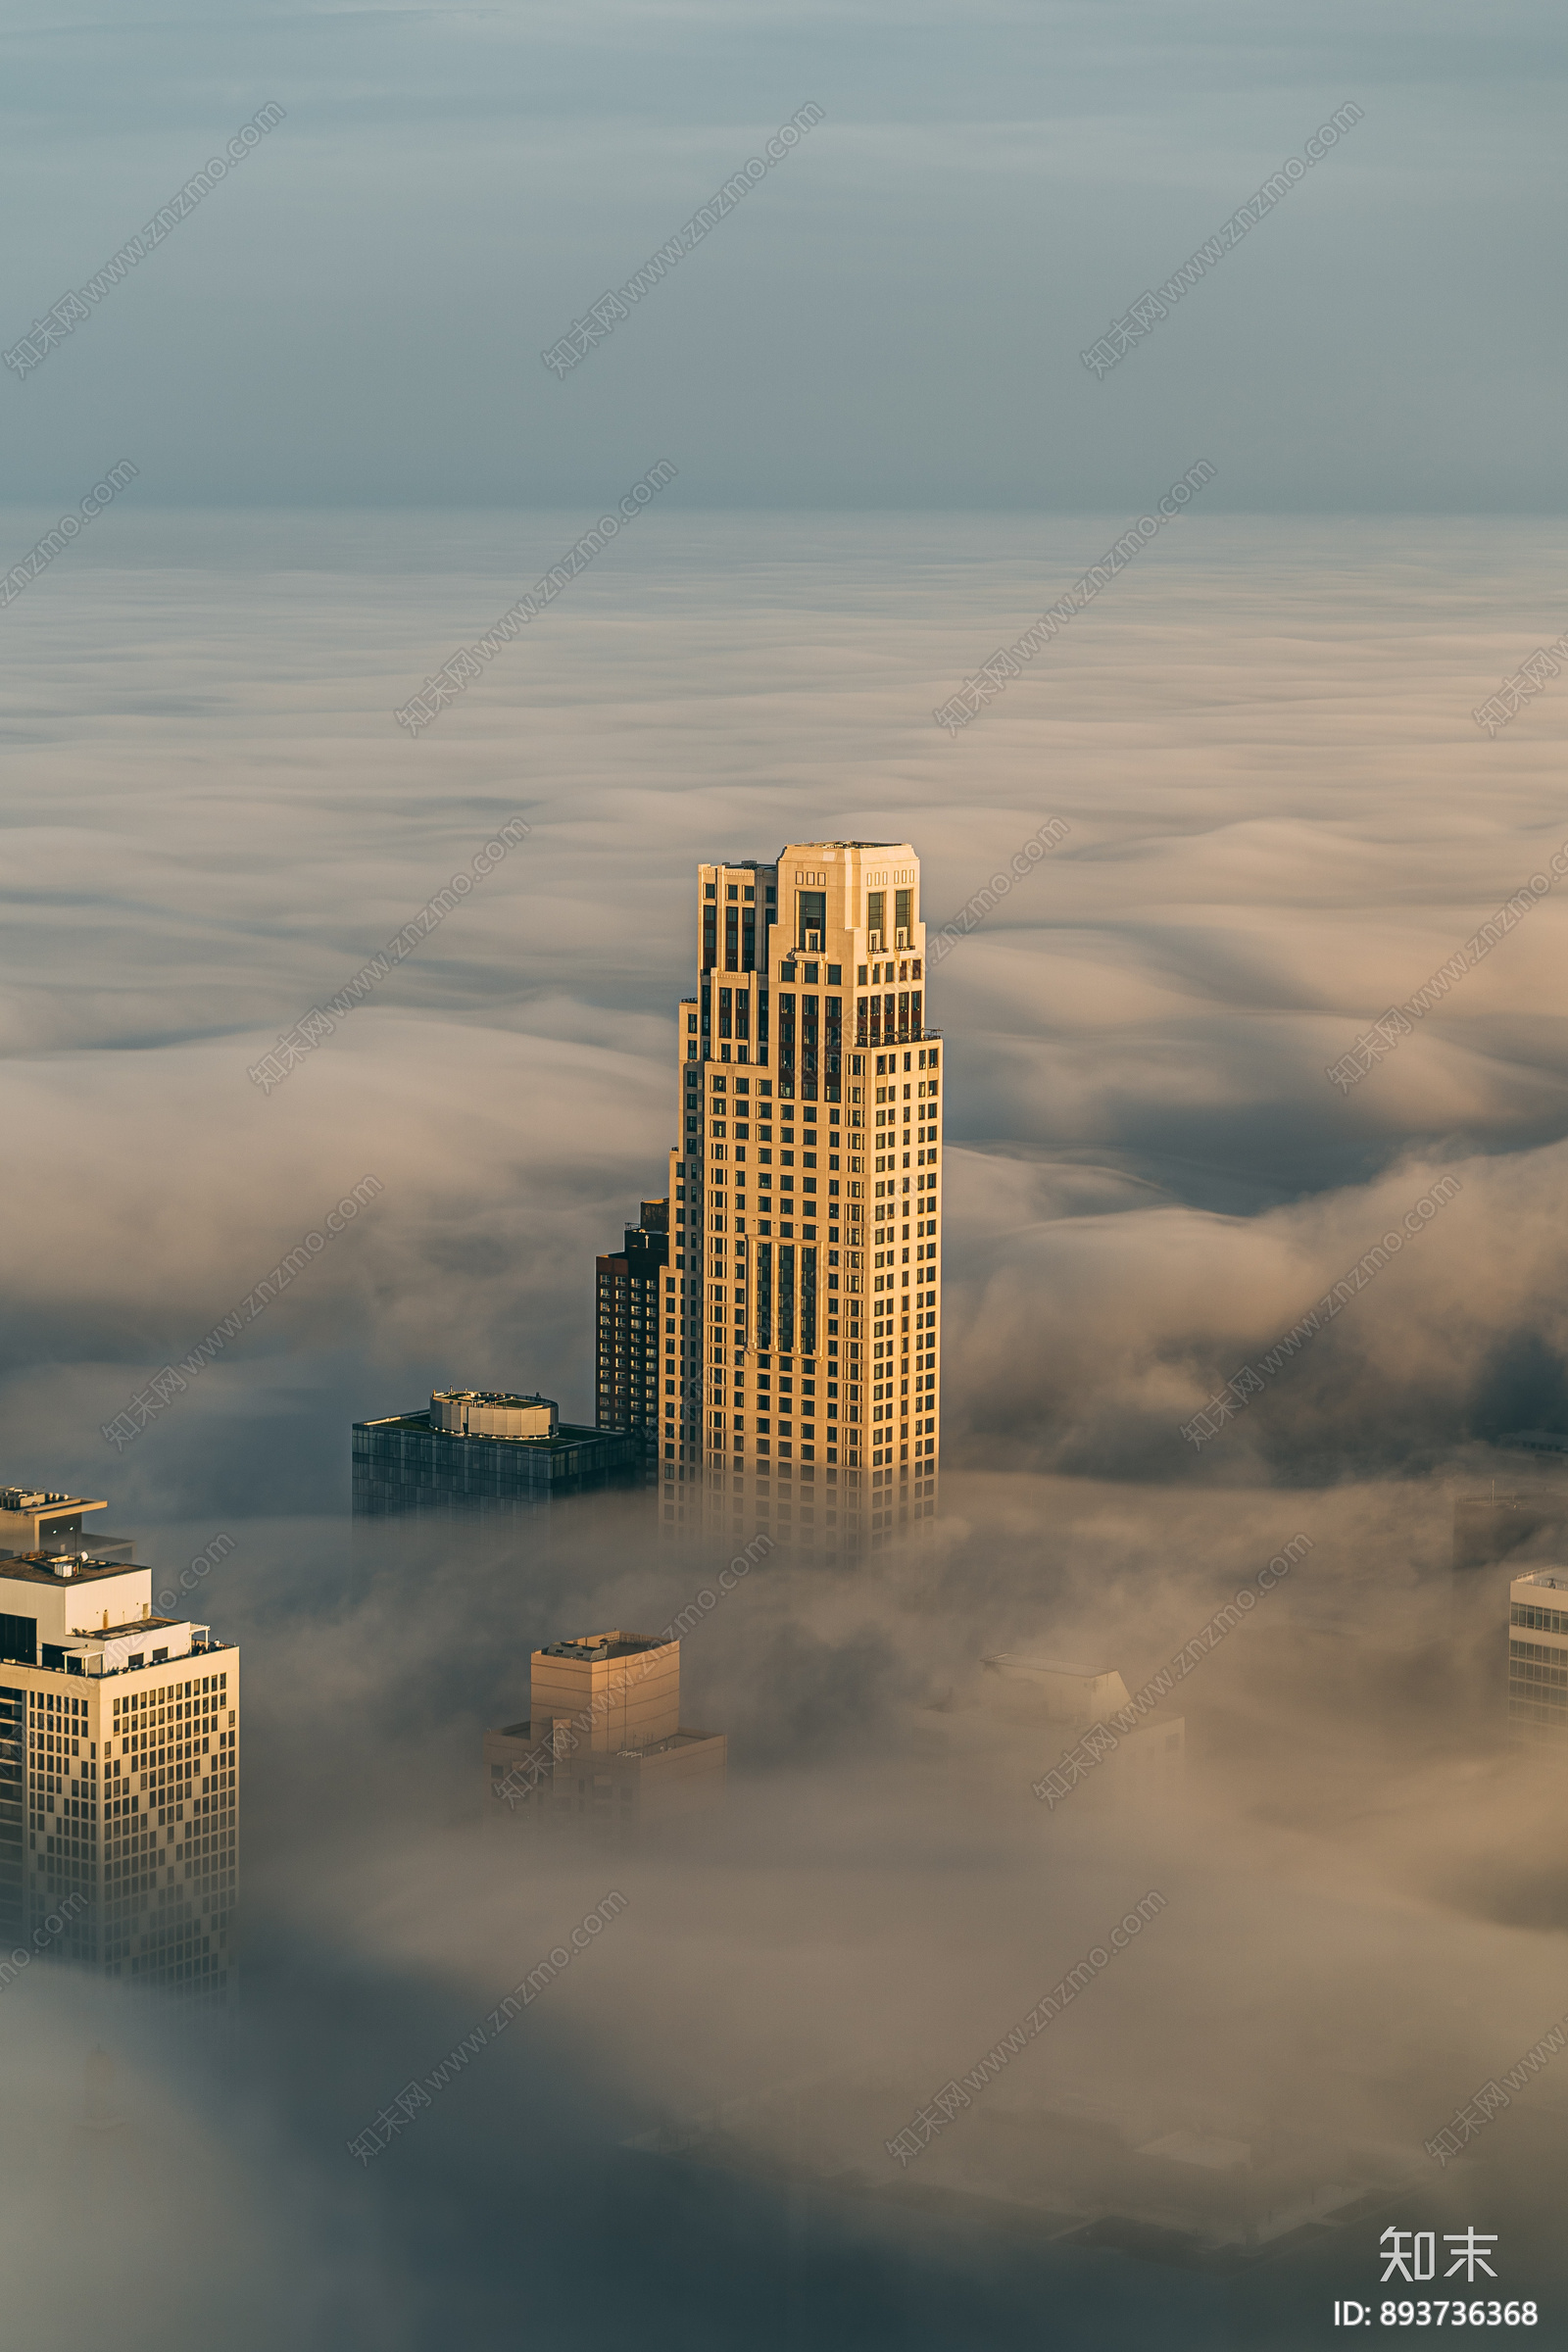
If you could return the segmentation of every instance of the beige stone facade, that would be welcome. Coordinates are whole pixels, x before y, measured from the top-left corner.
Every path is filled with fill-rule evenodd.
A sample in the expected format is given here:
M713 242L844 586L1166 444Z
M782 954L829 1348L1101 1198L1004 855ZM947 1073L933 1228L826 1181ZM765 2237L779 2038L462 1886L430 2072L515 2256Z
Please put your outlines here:
M680 1643L617 1630L575 1637L534 1652L530 1664L530 1715L525 1721L485 1733L483 1750L487 1804L500 1816L596 1836L626 1837L722 1797L727 1764L726 1739L680 1725Z
M153 1613L151 1570L63 1553L0 1560L0 1935L32 1957L72 1959L113 1976L218 2002L227 1997L234 1967L232 1928L237 1873L239 1656L202 1625Z
M759 1527L833 1561L879 1544L934 1512L940 1439L940 1329L944 1049L927 1016L919 863L911 845L830 842L788 846L773 863L705 863L697 883L698 989L679 1008L679 1141L670 1152L670 1264L663 1277L661 1491L663 1519L740 1535Z

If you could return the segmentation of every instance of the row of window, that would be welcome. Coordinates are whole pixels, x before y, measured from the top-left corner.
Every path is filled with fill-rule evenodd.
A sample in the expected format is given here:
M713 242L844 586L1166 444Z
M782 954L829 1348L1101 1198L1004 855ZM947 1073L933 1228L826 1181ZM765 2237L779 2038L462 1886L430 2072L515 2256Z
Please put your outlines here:
M1510 1610L1510 1623L1515 1626L1568 1635L1568 1612L1514 1602Z
M1548 1726L1555 1730L1568 1731L1568 1706L1561 1697L1532 1691L1527 1695L1510 1691L1510 1721L1517 1723Z
M194 1697L203 1701L201 1712L211 1712L214 1706L225 1703L227 1677L226 1672L215 1675L146 1687L114 1699L114 1715L125 1714L141 1721L154 1709L160 1710L156 1720L163 1722L167 1712L171 1721L190 1716L192 1709L184 1703Z
M1565 1703L1568 1703L1568 1668L1551 1667L1510 1659L1510 1690L1528 1684L1532 1686L1544 1686L1553 1691L1565 1693ZM1545 1690L1533 1689L1530 1695L1540 1697L1545 1695Z
M826 889L797 888L803 927L825 928L826 912ZM868 890L866 927L877 934L885 930L886 889ZM900 887L894 891L896 928L906 930L912 926L913 888ZM724 884L726 906L756 903L755 884ZM712 905L717 902L719 885L714 881L704 883L704 904ZM777 883L763 884L765 902L770 907L777 905Z
M751 1134L752 1105L744 1102L729 1103L719 1101L713 1103L712 1136L721 1139L727 1134L726 1122L733 1118L733 1135L740 1140L750 1140ZM759 1141L773 1143L772 1106L764 1103L757 1106ZM688 1137L686 1149L689 1153L701 1155L700 1117L687 1114ZM803 1122L799 1140L808 1148L816 1147L819 1140L819 1123ZM797 1142L797 1133L787 1114L778 1140L787 1147ZM830 1117L829 1128L837 1128L843 1123L835 1110ZM852 1114L851 1126L862 1124L863 1114ZM842 1137L830 1133L829 1142L836 1149Z

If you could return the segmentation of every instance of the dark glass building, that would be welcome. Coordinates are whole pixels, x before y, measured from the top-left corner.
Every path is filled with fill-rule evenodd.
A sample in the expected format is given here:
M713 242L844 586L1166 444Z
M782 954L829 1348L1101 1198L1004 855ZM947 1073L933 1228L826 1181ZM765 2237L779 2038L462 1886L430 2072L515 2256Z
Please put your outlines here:
M453 1391L434 1395L427 1409L353 1425L353 1510L356 1518L443 1514L498 1523L539 1512L572 1495L640 1487L644 1480L642 1440L627 1432L561 1424L556 1406L546 1398L503 1393Z

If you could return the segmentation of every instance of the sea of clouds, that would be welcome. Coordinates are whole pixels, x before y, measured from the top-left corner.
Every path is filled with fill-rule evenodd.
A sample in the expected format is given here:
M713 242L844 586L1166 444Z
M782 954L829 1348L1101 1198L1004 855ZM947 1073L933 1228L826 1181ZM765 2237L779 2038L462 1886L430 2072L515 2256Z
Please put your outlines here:
M1557 887L1347 1095L1326 1074L1378 1014L1414 992L1568 837L1559 784L1568 678L1489 741L1471 710L1561 624L1559 524L1182 516L956 739L931 712L1092 563L1127 517L701 515L665 494L415 742L391 713L579 536L592 514L169 514L121 504L7 612L2 1333L7 1477L103 1495L159 1568L232 1534L201 1603L246 1659L247 1993L232 2033L209 2042L102 1994L30 1981L0 1995L16 2100L51 2135L6 2224L21 2297L44 2312L70 2238L50 2202L89 2140L74 2084L95 2037L119 2067L122 2303L75 2278L73 2309L130 2343L190 2342L223 2297L222 2338L411 2344L580 2325L584 2276L600 2300L583 2341L1027 2341L1044 2281L1086 2326L1250 2345L1258 2325L1138 2266L1035 2267L963 2237L918 2244L894 2208L769 2186L792 2150L770 2111L718 2174L680 2175L626 2146L667 2117L858 2069L882 2082L887 2129L993 2041L1150 1886L1170 1907L1035 2053L1038 2077L1148 2112L1149 2128L1412 2149L1559 2013L1555 1809L1497 1755L1498 1596L1455 1595L1446 1568L1454 1486L1492 1472L1490 1440L1564 1416L1562 904ZM766 1561L685 1643L690 1719L732 1734L731 1806L706 1838L627 1865L628 1909L513 2032L366 2171L345 2143L602 1897L619 1866L537 1862L478 1830L478 1733L525 1713L528 1648L585 1624L664 1625L707 1572L624 1503L500 1552L347 1541L348 1425L454 1383L538 1388L591 1419L591 1262L662 1181L675 1117L673 1000L691 983L695 862L822 837L912 840L932 926L956 915L1051 818L1070 828L943 958L928 992L948 1066L943 1513L930 1543L839 1577ZM1028 1787L1056 1757L1046 1726L995 1719L980 1658L1036 1647L1143 1680L1298 1533L1311 1551L1191 1683L1189 1792L1172 1811L1040 1806ZM247 1073L517 817L528 834L280 1085ZM165 1364L181 1359L367 1175L376 1195L129 1445L100 1433ZM1200 1447L1182 1429L1446 1179L1441 1208ZM1002 2189L993 2127L972 2115L942 2145L948 2185ZM1504 2116L1490 2135L1522 2214L1531 2126ZM1377 2283L1349 2237L1327 2298ZM874 2132L838 2170L900 2180ZM813 2148L810 2093L788 2128ZM19 550L49 517L8 517Z

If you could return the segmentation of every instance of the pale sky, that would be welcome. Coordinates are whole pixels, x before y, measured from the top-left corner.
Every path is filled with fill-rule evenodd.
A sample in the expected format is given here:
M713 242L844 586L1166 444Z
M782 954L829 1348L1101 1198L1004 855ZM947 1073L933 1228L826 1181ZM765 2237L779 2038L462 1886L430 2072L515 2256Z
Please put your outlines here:
M679 465L683 505L1136 509L1200 457L1219 468L1210 504L1248 510L1542 511L1561 506L1560 147L1565 29L1537 7L1218 0L1175 10L1139 0L965 5L566 7L210 10L151 19L125 6L64 24L13 4L0 36L0 184L11 228L0 295L0 349L96 273L264 103L287 117L26 378L3 381L8 495L71 500L119 457L141 466L149 503L598 505L662 456ZM564 380L541 362L590 305L620 285L808 102L824 118ZM1363 116L1101 381L1079 355L1206 242L1347 102Z

